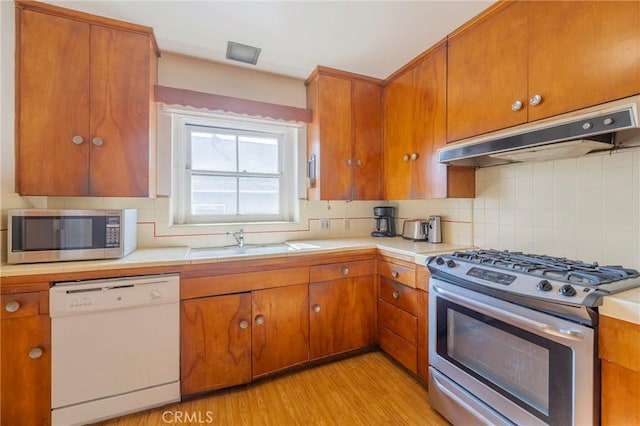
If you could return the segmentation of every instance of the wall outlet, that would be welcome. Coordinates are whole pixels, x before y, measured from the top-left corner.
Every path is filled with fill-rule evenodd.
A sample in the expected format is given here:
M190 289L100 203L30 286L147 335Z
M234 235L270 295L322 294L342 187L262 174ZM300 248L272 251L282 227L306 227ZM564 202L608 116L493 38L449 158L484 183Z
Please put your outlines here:
M331 226L331 222L329 218L321 218L320 221L320 226L322 230L329 230Z
M344 218L343 225L344 230L349 230L350 228L350 218Z

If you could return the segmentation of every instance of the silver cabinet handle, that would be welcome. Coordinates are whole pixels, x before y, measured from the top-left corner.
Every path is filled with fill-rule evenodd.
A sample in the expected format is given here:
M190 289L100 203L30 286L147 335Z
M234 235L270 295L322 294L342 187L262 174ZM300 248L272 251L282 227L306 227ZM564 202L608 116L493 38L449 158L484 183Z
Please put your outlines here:
M518 111L523 107L523 103L519 100L514 101L511 106L512 111Z
M10 313L11 313L15 312L19 310L21 306L19 302L14 300L10 300L12 301L8 301L5 306L5 310Z
M264 324L265 320L265 317L262 315L257 315L255 318L255 320L256 324L260 325Z
M529 103L534 106L535 106L541 103L542 101L542 96L538 94L535 94L530 98Z
M242 329L247 329L249 325L248 321L244 320L241 320L239 323L239 327Z
M28 354L29 358L33 359L37 359L41 357L43 355L43 351L41 348L37 347L35 347L30 350Z
M352 164L352 160L353 159L349 158L345 160L347 166L350 166Z
M314 304L312 308L313 312L318 313L319 313L321 309L319 304Z
M393 291L392 296L395 299L399 299L400 295L401 294L397 291Z
M414 153L411 154L411 160L415 161L418 158L418 154L414 152Z
M343 266L341 271L343 275L348 275L349 273L349 268L345 266L344 268Z
M391 274L393 278L398 278L399 276L399 272L398 272L394 270L392 270Z
M355 161L355 165L358 167L360 167L362 165L362 161L358 159Z
M72 142L77 145L81 145L84 141L84 139L82 136L78 135L74 135L72 138Z
M102 146L104 142L102 138L98 137L94 137L92 140L93 145L98 146Z
M403 158L404 163L405 162L408 162L410 158L409 155L405 155Z

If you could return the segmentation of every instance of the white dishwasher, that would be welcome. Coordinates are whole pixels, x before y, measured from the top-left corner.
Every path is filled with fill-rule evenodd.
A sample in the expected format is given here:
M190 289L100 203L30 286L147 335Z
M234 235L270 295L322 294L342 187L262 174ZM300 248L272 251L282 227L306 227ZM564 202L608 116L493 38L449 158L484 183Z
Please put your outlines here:
M78 425L101 420L180 400L179 363L179 275L157 275L151 276L57 283L50 290L50 307L52 342L52 425L57 426Z

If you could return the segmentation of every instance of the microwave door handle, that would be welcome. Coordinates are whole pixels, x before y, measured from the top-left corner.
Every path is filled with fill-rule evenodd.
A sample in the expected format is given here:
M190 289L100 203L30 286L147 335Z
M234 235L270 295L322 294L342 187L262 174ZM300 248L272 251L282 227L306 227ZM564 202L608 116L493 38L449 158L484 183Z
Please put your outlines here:
M458 294L446 290L434 284L432 288L434 291L444 298L452 301L468 308L490 314L497 319L524 328L540 332L559 338L567 340L579 341L583 340L583 334L575 330L561 329L506 311L494 307L486 304L480 303L474 300Z

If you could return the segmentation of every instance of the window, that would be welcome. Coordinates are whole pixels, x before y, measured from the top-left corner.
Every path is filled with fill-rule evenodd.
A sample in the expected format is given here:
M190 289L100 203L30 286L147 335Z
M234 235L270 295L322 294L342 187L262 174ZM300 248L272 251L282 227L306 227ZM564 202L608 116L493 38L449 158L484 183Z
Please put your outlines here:
M174 223L212 223L293 221L295 217L296 181L296 146L298 129L277 123L239 118L218 118L181 116L174 116L174 127L178 142L176 146L176 173Z

